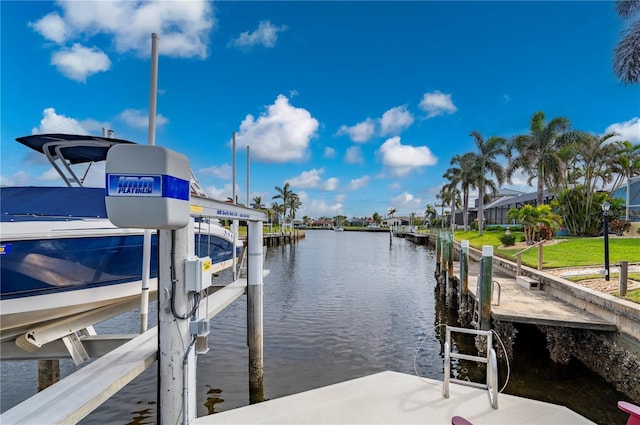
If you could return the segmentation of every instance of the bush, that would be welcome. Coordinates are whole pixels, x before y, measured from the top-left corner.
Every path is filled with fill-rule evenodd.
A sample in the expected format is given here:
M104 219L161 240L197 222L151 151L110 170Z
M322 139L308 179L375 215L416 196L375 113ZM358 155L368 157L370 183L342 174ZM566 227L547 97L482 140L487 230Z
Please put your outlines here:
M498 237L504 246L511 246L515 245L515 235L511 234L505 234L507 233L503 234Z
M628 221L619 219L615 219L610 222L610 226L611 230L615 232L616 235L621 236L625 233L631 228L631 223Z
M538 230L537 235L536 241L545 240L552 240L553 238L553 229L549 226L545 225L541 225Z

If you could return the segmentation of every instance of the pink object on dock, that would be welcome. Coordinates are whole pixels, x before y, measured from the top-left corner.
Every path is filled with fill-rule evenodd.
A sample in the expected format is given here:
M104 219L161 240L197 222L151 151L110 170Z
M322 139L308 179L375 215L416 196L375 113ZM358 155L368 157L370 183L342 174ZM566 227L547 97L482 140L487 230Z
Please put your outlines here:
M627 420L626 425L640 425L640 407L631 403L623 401L619 401L617 405L619 409L625 412L630 414L628 421Z

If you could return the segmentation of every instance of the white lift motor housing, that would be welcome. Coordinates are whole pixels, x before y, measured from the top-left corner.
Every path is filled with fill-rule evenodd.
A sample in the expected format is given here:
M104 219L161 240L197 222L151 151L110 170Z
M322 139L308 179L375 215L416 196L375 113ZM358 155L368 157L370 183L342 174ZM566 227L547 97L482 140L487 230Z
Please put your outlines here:
M105 199L108 218L115 226L129 228L164 229L179 229L190 223L190 182L191 172L188 158L180 153L155 145L133 145L116 145L108 151L106 163L106 188Z

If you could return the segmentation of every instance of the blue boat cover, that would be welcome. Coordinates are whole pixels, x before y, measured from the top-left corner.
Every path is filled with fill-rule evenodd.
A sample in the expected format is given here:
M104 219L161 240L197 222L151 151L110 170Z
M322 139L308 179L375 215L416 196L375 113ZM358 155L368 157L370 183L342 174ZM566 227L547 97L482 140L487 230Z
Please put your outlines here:
M0 187L0 202L1 214L0 221L24 221L41 219L45 217L48 219L55 218L67 219L71 217L96 218L107 218L105 202L105 188L51 187L38 187L28 186L26 187Z

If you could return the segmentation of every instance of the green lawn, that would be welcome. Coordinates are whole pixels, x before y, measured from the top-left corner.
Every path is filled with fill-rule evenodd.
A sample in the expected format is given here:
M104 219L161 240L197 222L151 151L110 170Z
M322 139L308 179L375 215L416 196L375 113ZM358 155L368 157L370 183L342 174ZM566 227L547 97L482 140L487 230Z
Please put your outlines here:
M604 266L604 241L602 237L593 238L562 237L557 239L567 240L553 245L544 245L543 250L543 268L575 267L580 266ZM478 236L478 231L455 232L455 240L467 239L472 247L481 249L483 245L493 245L495 254L515 261L514 255L524 248L497 249L501 244L498 238L504 231L495 231L484 231L482 236ZM640 238L627 238L609 237L609 259L611 266L624 260L634 263L640 262ZM538 255L538 248L532 248L522 254L522 263L532 267L537 267ZM522 233L514 232L518 242Z

